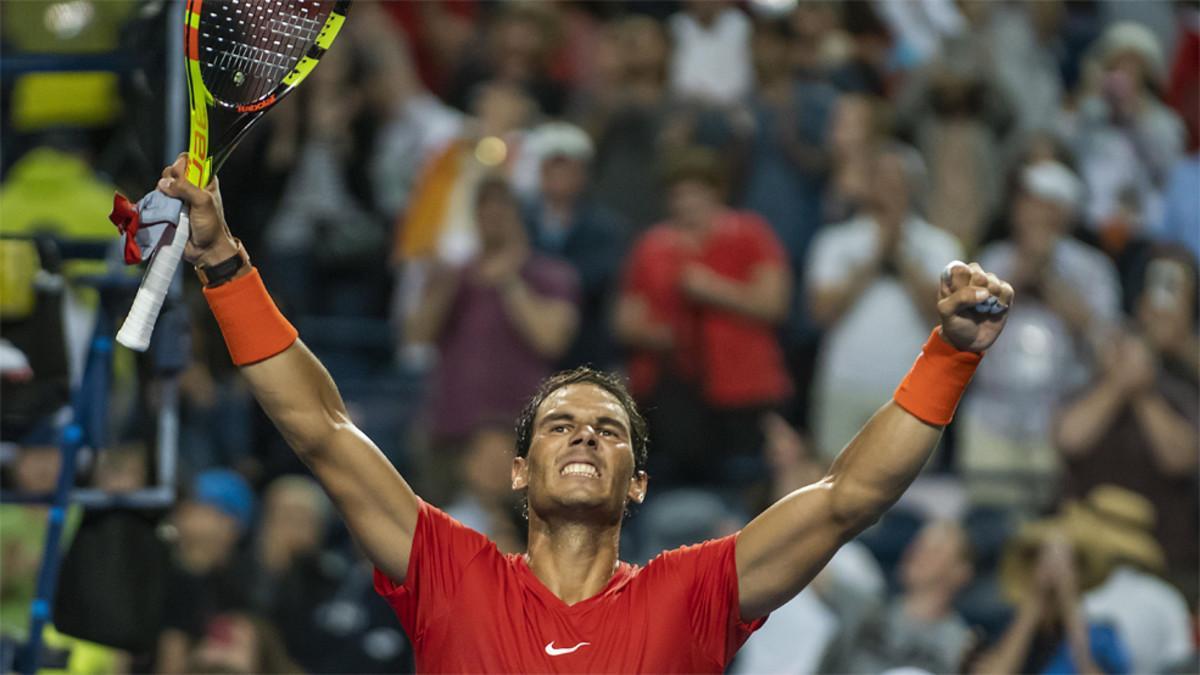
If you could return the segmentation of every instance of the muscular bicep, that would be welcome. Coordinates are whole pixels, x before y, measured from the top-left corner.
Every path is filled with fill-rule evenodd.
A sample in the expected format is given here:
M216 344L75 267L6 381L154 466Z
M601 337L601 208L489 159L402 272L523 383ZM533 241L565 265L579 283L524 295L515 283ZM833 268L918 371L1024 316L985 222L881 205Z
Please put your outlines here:
M820 481L789 494L750 522L739 535L735 555L738 579L739 603L742 621L751 621L766 615L786 603L810 582L845 541L849 530L835 518L831 485L826 481Z
M920 420L892 401L882 407L838 456L824 479L788 495L751 522L738 538L737 557L741 609L745 620L756 618L782 605L807 585L842 545L875 522L900 496L917 475L936 445L941 429Z

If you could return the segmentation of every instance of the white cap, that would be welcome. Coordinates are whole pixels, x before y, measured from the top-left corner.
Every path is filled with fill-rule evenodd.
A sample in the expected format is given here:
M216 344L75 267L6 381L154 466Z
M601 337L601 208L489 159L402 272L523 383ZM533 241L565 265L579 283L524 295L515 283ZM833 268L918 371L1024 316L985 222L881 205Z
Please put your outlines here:
M1082 197L1083 187L1079 180L1071 170L1057 161L1048 160L1035 163L1025 168L1022 173L1021 182L1023 189L1031 195L1056 203L1073 214L1078 209Z
M566 157L583 161L590 161L594 154L594 146L588 134L577 126L564 122L549 122L539 126L531 132L526 142L527 151L533 154L540 162L553 157Z
M1105 32L1100 40L1100 55L1105 62L1119 54L1131 52L1141 58L1147 70L1147 74L1152 80L1161 81L1165 76L1166 66L1162 48L1155 34L1147 27L1139 23L1131 21L1123 21L1112 24Z

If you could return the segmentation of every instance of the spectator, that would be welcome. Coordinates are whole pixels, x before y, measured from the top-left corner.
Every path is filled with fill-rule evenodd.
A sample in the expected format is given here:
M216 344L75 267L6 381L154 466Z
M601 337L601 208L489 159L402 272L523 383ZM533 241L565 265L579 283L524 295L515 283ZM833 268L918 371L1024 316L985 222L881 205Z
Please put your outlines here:
M987 78L983 64L986 56L977 45L957 42L910 79L897 102L899 125L905 134L912 137L930 168L928 215L930 222L956 236L966 251L973 252L985 233L985 228L998 201L1000 185L1000 147L1012 124L1012 110L1004 92Z
M820 457L833 458L891 393L895 383L902 378L935 321L928 298L936 295L938 276L948 263L963 256L961 248L953 236L930 225L917 213L924 192L925 170L918 153L906 146L892 144L874 151L872 166L872 191L862 213L850 220L821 231L812 245L807 276L807 291L813 316L827 331L818 359L811 421ZM870 327L886 315L890 339L881 342Z
M485 24L479 52L465 62L457 74L446 99L448 103L462 110L469 110L473 90L480 84L486 82L499 82L521 88L535 101L540 109L552 117L563 114L566 100L566 90L550 74L550 57L554 54L559 30L558 17L552 6L535 3L524 3L500 8L490 22Z
M1112 624L1088 620L1083 610L1080 593L1097 582L1095 548L1088 548L1089 533L1080 527L1078 521L1060 516L1027 525L1010 545L1002 564L1002 579L1005 591L1016 606L1016 613L1002 636L968 661L967 670L973 673L1117 673L1132 672L1128 649Z
M399 155L420 147L426 160L405 208L395 222L391 263L396 266L398 279L393 305L393 318L402 325L410 324L432 274L440 266L461 266L479 253L481 234L476 223L473 199L484 179L495 172L512 177L512 158L521 148L526 126L534 112L532 101L517 87L499 82L480 85L472 101L474 117L462 116L435 99L414 100L406 109L407 118L392 132L406 136L406 140L393 143L392 152ZM426 369L432 357L426 343L406 337L402 357L411 367ZM393 162L403 159L393 155Z
M816 673L827 669L831 654L845 640L847 621L856 620L857 616L839 616L829 597L841 593L862 599L871 606L882 604L886 588L883 573L865 545L858 540L847 543L837 552L814 581L790 601L772 613L771 618L742 648L734 665L734 673L788 672L793 673ZM780 416L772 413L765 416L762 421L765 438L764 453L771 477L768 505L796 490L812 484L825 475L825 466L812 456L808 442Z
M568 264L531 251L517 199L504 179L490 176L480 184L475 197L475 222L481 237L481 252L461 267L442 266L434 271L418 308L407 321L406 336L412 342L437 345L439 357L428 401L435 462L454 462L453 450L481 423L498 418L514 418L539 381L550 374L573 340L578 324L578 278ZM444 463L434 470L433 499L447 498L452 465Z
M1152 533L1157 517L1152 503L1140 494L1110 485L1100 485L1093 489L1079 502L1068 506L1069 517L1079 519L1089 530L1090 544L1099 548L1100 563L1107 576L1101 584L1085 593L1083 600L1084 614L1093 622L1111 622L1129 651L1132 672L1168 672L1194 654L1187 604L1179 592L1159 576L1165 571L1165 555Z
M888 62L892 48L892 39L887 26L878 15L874 3L845 3L840 6L842 13L842 23L851 40L850 55L828 73L830 82L841 91L883 98L888 96L890 88L888 77Z
M667 89L668 39L661 24L648 17L633 15L614 21L607 42L613 63L606 80L589 99L577 104L580 113L575 116L596 142L597 153L594 163L594 194L598 202L614 209L639 230L648 226L660 217L662 211L658 192L653 182L646 179L646 171L657 166L659 150L673 141L664 131L672 119L672 105Z
M580 325L577 336L558 365L565 369L587 364L605 368L612 367L617 359L616 348L611 331L612 302L619 263L626 247L629 233L626 223L614 212L599 203L589 192L590 166L594 151L591 139L579 128L562 121L540 126L532 132L527 144L529 154L534 155L540 164L540 189L526 209L532 247L544 254L561 258L572 265L579 277L581 285Z
M837 100L829 128L830 165L827 193L824 197L821 216L822 222L841 222L852 218L864 207L872 190L873 159L877 149L884 141L889 131L889 108L883 100L864 94L843 94Z
M1148 29L1136 23L1124 22L1110 26L1096 45L1097 71L1075 115L1064 120L1073 141L1090 197L1086 211L1088 225L1101 237L1105 249L1113 253L1119 252L1140 224L1159 222L1162 212L1161 191L1169 171L1183 150L1184 130L1177 116L1159 100L1155 90L1163 83L1165 66L1162 48Z
M454 500L445 508L448 514L465 525L483 534L496 543L502 552L509 553L520 552L524 547L524 533L516 525L513 518L517 513L517 495L512 491L510 470L517 441L511 424L485 423L472 432L465 444L458 483L460 489Z
M306 475L284 475L272 481L265 490L262 502L262 513L255 541L255 556L257 578L252 590L255 605L264 610L270 608L276 600L280 580L292 570L304 566L307 559L316 557L323 542L332 507L319 485Z
M0 577L0 633L7 637L23 640L29 636L29 610L36 591L36 581L45 539L49 509L42 505L26 504L2 504L0 509L0 561L5 571ZM18 449L11 465L5 467L8 480L5 491L20 494L46 494L54 491L61 465L61 454L49 425L42 425L29 435Z
M403 125L412 143L394 142L393 153L408 153L415 150L423 160L419 176L404 210L396 222L392 256L393 264L434 257L453 264L461 264L478 252L480 235L474 223L472 197L481 180L497 171L510 176L524 138L526 127L536 112L534 102L518 87L502 81L480 83L473 91L469 116L463 115L430 98L413 98L406 107Z
M208 622L203 637L188 657L187 673L251 674L258 673L290 673L299 672L299 666L290 659L276 630L264 620L254 615L240 612L229 612L215 617Z
M975 377L973 392L960 404L957 465L966 481L970 498L976 504L1033 512L1052 505L1056 497L1059 463L1052 439L1051 418L1063 396L1086 381L1093 346L1104 341L1119 315L1119 287L1113 265L1098 251L1066 236L1079 203L1080 185L1070 170L1058 163L1042 161L1023 168L1011 211L1009 239L989 245L980 255L980 265L1011 281L1020 298L1008 320L1013 330L1009 338L994 345Z
M791 36L788 24L782 20L758 22L755 26L753 50L758 86L744 107L752 123L747 142L746 174L740 201L744 207L759 214L769 223L786 250L793 275L792 286L797 286L811 240L821 223L821 200L829 168L828 129L836 99L836 91L820 81L797 81L793 74L788 47ZM786 351L795 364L797 390L802 400L811 372L811 362L815 351L816 331L803 302L803 294L795 294L785 330Z
M1055 429L1055 441L1066 463L1064 495L1079 499L1100 484L1115 484L1146 496L1159 514L1172 514L1158 519L1153 533L1167 554L1169 577L1196 602L1196 570L1200 560L1200 496L1195 478L1200 452L1196 430L1199 423L1200 387L1198 383L1200 344L1196 329L1196 265L1188 252L1178 249L1163 249L1147 265L1142 293L1138 301L1135 329L1109 344L1095 378L1061 409Z
M238 474L226 469L212 469L198 474L192 484L191 494L176 506L171 517L178 536L165 611L165 624L159 636L156 670L161 673L190 673L189 654L206 636L212 620L225 612L244 610L250 606L251 565L238 546L253 520L254 496L250 488Z
M306 672L411 672L411 659L407 639L391 628L372 628L383 623L380 613L388 608L370 596L370 570L333 550L322 549L332 507L321 488L308 476L286 475L269 484L263 497L263 512L256 541L257 576L252 591L261 616L271 620L281 646Z
M664 177L672 217L651 229L636 242L628 260L616 317L617 337L631 348L631 391L646 404L655 453L671 465L666 475L710 482L730 480L725 461L734 457L756 457L761 443L756 422L763 412L780 405L791 392L774 328L787 316L789 272L785 254L767 225L757 215L729 210L722 203L725 184L718 158L708 150L694 149L675 155Z
M823 670L834 672L879 672L899 668L915 668L934 673L957 672L973 640L970 628L954 608L956 597L974 576L968 534L956 521L939 521L926 524L904 552L899 571L902 590L899 596L883 604L878 596L844 584L836 586L826 596L842 620L842 637Z
M352 52L337 50L324 60L295 103L303 107L295 153L278 202L263 234L270 264L264 266L264 273L279 289L282 300L299 312L319 315L386 316L387 301L380 289L386 288L386 223L370 210L367 195L355 192L359 185L355 125L362 120L364 104L351 77L353 72ZM234 386L219 381L220 387Z
M801 79L811 81L829 81L827 70L847 55L850 47L849 40L841 24L840 7L837 3L827 2L796 3L786 18L794 38L789 45L789 56L795 72Z
M684 3L684 9L670 17L668 24L674 49L671 59L671 87L676 96L712 104L731 104L740 100L750 91L754 76L750 56L751 23L743 12L727 0L691 0Z
M1040 0L989 4L989 17L981 36L986 42L991 60L990 74L1004 90L1014 109L1016 129L1022 133L1036 132L1059 114L1063 96L1061 56L1063 50L1061 34L1067 13L1066 3L1059 0Z
M1173 166L1168 176L1165 189L1163 219L1158 229L1158 234L1163 240L1180 242L1188 247L1194 257L1200 258L1200 201L1194 188L1200 181L1200 75L1195 75L1180 87L1181 116L1187 131L1187 152ZM1189 35L1193 52L1200 52L1200 24ZM1200 11L1194 11L1193 23L1200 23Z
M284 639L285 645L299 666L311 673L412 673L414 667L411 645L402 631L394 623L390 607L377 596L372 587L373 568L356 550L351 558L332 551L325 551L318 557L307 559L307 565L285 575L281 581L276 602L270 617Z

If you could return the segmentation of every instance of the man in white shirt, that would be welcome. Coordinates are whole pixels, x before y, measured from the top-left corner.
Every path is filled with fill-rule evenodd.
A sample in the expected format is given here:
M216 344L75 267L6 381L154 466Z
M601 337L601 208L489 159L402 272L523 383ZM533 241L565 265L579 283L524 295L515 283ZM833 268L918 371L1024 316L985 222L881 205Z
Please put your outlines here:
M742 100L752 87L754 79L750 45L752 27L749 18L730 3L707 0L688 2L685 10L670 17L668 25L674 46L670 69L671 89L681 97L716 104L731 104Z
M919 351L933 319L927 312L927 299L935 294L940 271L951 261L964 256L956 237L931 225L919 215L916 208L925 190L925 169L918 153L909 147L894 143L880 149L874 159L872 196L863 211L849 221L828 227L816 235L807 267L807 291L813 318L827 330L818 361L813 398L815 404L811 419L818 454L828 459L836 455L874 411L873 401L890 394L895 382L908 370L913 354ZM887 339L880 339L876 326L888 325Z
M988 269L997 269L1023 291L1021 303L1011 312L1009 337L990 349L988 362L975 373L975 387L959 408L958 462L973 502L1033 512L1052 505L1058 494L1058 454L1051 439L1052 418L1063 396L1086 382L1092 346L1107 340L1108 330L1120 317L1120 286L1114 265L1099 251L1068 236L1081 205L1082 183L1066 166L1052 161L1041 161L1026 167L1020 176L1020 188L1012 205L1009 237L984 248L979 257Z

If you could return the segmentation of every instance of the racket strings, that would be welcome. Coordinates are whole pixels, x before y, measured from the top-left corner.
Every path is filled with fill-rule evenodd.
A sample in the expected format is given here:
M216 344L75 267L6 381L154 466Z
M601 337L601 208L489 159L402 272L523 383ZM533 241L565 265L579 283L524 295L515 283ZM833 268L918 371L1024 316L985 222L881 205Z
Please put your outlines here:
M275 89L315 42L332 7L330 0L211 0L202 7L199 27L202 49L202 71L206 86L217 100L228 105L245 104L263 99Z

